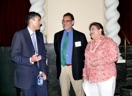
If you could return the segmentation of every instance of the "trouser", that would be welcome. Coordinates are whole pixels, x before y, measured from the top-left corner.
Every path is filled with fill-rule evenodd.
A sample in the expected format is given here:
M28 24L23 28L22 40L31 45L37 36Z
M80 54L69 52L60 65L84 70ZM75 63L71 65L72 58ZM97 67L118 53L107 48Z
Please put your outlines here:
M87 96L114 96L115 86L116 80L116 76L115 78L114 76L109 79L109 80L97 83L90 83L89 81L85 80L84 80L83 84L83 88L86 95Z
M36 85L38 84L30 85L32 86L28 89L21 89L22 93L22 96L48 96L47 91L47 85L45 80L42 86Z
M34 70L37 70L33 72L33 79L32 77L33 80L31 85L29 89L21 89L22 93L22 96L48 96L47 87L47 81L43 81L43 85L39 86L37 83L37 77L39 73L39 69L34 66L33 65Z
M59 79L60 81L61 92L61 96L69 96L70 86L70 81L72 85L75 92L76 96L84 96L84 92L82 86L82 79L80 80L75 80L73 79L72 70L72 66L65 66L61 68L61 74Z

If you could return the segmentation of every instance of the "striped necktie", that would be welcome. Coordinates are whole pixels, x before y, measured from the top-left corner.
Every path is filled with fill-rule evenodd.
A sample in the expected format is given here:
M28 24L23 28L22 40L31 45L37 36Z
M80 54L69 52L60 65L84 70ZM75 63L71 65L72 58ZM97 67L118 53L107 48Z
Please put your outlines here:
M34 31L33 34L31 36L32 41L35 52L35 54L38 54L37 42L35 36L36 36ZM37 66L39 67L39 62L37 62Z
M37 43L35 36L35 35L34 31L32 35L31 35L33 46L34 46L35 54L38 54Z

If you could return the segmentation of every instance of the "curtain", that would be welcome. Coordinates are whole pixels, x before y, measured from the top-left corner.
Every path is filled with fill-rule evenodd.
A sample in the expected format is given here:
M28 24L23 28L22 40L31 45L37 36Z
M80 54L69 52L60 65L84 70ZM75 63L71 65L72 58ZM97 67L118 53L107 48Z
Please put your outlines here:
M29 12L30 4L29 0L0 0L0 46L3 47L7 46L11 46L11 42L14 34L15 32L26 27L25 22L25 17L28 12Z
M122 33L122 31L123 31L128 39L131 43L130 45L132 45L132 0L119 0L120 4L119 2L119 6L118 9L120 13L119 23L121 27L121 29L119 33L119 35L121 38L121 45L125 44L124 43L124 37ZM127 44L128 46L128 43Z

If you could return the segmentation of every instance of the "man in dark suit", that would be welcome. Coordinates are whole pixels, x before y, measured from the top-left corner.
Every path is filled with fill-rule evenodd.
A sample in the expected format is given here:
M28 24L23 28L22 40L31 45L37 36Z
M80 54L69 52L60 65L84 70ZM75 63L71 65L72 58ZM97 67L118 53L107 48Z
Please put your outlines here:
M85 48L87 44L87 42L86 38L84 34L78 31L73 29L72 27L74 24L74 18L72 14L70 13L65 13L63 17L62 23L64 30L61 31L56 33L54 37L54 46L56 54L56 61L57 73L57 77L60 81L61 92L62 96L69 96L70 84L71 83L75 92L76 96L84 96L84 93L82 87L82 70L84 66L84 54Z
M46 80L47 76L46 65L46 56L44 43L43 38L43 36L41 32L35 30L39 30L41 25L41 18L40 14L39 14L35 12L29 12L29 13L26 18L26 20L27 28L19 31L15 33L12 41L11 51L12 49L11 58L15 63L14 81L15 87L16 87L21 89L22 93L23 96L47 96L47 87ZM40 70L42 73L43 81L43 85L40 85L42 86L37 85L37 78L39 74Z

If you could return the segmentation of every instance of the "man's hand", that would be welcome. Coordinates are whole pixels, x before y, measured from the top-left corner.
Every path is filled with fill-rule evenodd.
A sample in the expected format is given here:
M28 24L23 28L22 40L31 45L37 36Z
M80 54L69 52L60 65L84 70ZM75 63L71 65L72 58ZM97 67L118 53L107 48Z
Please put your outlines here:
M42 58L42 56L37 54L34 54L31 58L32 63L33 62L37 62L41 60Z
M43 71L42 74L39 74L38 77L41 75L43 78L44 81L45 79L46 81L47 77L46 75Z
M46 74L43 72L42 73L43 80L46 80L47 78Z
M83 76L83 80L86 80L86 76Z

